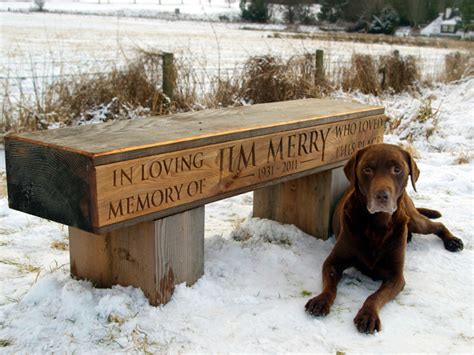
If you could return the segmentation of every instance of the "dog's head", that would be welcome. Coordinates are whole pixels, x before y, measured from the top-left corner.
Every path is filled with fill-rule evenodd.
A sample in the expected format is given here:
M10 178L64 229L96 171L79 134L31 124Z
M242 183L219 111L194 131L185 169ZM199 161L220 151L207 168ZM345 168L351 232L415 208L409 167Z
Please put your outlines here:
M419 176L419 170L412 156L406 151L396 145L384 144L376 144L364 148L356 152L347 163L344 168L345 175L351 183L367 200L367 210L372 214L379 212L383 212L393 214L397 209L398 200L402 194L407 185L409 175L411 178L412 185L416 192L415 184Z

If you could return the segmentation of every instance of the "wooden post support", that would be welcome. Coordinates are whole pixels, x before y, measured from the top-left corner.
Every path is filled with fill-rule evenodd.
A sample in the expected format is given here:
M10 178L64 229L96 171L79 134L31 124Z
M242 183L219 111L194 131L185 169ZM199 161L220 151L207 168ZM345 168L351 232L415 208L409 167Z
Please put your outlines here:
M69 229L70 244L71 274L77 278L90 280L98 287L106 288L118 284L124 286L140 287L153 306L168 302L172 295L175 285L184 282L188 285L192 285L204 273L204 205L197 208L158 220L144 222L110 232L104 235L99 235L87 232L71 227Z
M316 50L316 80L320 80L324 79L324 51L322 50Z
M332 211L337 201L346 186L340 175L342 170L340 169L329 170L310 175L264 188L254 191L253 214L256 217L271 219L286 224L294 224L304 232L321 239L327 239L329 236Z
M174 94L175 79L174 64L174 57L173 53L163 53L162 56L163 78L163 82L162 86L163 88L163 92L172 102Z

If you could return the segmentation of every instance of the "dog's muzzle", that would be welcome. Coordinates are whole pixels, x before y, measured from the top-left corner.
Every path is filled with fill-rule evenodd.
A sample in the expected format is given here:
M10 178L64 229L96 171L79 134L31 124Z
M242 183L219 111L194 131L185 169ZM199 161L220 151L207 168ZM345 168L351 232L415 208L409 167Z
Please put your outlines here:
M373 214L381 212L392 214L397 210L397 206L396 199L393 198L391 192L387 189L379 189L368 198L367 208L369 213Z

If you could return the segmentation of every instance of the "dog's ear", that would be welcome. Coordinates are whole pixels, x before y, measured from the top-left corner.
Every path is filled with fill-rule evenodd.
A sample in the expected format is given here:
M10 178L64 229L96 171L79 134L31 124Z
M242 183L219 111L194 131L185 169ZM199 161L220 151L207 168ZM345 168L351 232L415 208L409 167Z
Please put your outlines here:
M354 153L347 163L346 163L344 167L344 171L345 175L349 181L353 186L356 186L356 176L357 178L356 170L357 164L360 158L365 150L365 148L363 148Z
M417 181L419 177L420 173L420 171L414 159L410 153L405 151L407 159L407 162L410 169L410 175L412 186L415 192L417 191L416 188L415 184Z

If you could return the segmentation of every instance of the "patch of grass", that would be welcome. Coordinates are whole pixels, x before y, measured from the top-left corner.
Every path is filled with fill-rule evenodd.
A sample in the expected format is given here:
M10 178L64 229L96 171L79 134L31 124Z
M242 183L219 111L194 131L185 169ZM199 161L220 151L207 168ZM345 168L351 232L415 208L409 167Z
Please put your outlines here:
M41 271L41 267L33 265L28 261L24 263L13 261L15 260L5 259L0 259L0 263L8 265L15 266L19 272L24 273L38 273Z
M420 76L416 60L413 56L402 57L395 51L392 55L386 56L382 56L378 58L370 55L358 54L353 55L351 61L351 66L342 70L342 81L341 85L344 91L353 91L358 90L365 94L371 94L376 96L385 91L389 91L398 93L407 90L413 89Z
M461 151L457 156L454 161L454 164L458 165L471 163L470 162L473 156L469 153L464 151Z
M108 322L111 323L116 323L120 325L124 324L126 321L126 319L125 319L119 315L114 313L110 313L107 319Z
M231 234L232 239L238 242L244 242L249 240L253 237L252 236L246 229L238 227L239 228L234 229Z
M0 347L7 347L13 344L13 338L9 338L5 339L0 339Z
M393 55L387 56L382 56L379 61L378 70L382 77L380 85L380 89L383 91L387 90L391 90L396 93L411 89L420 78L419 71L415 57L411 56L401 57L396 50Z
M318 78L316 74L315 59L312 54L308 54L301 56L294 56L287 60L272 55L250 57L245 64L241 79L240 97L245 100L254 103L264 103L291 100L305 98L313 98L322 96L330 91L330 85L322 78Z
M434 122L433 123L438 121L440 110L438 109L433 110L432 104L432 100L429 96L428 98L424 99L421 104L414 118L414 121L417 122L424 123L430 120Z
M86 122L101 114L101 121L133 118L137 116L156 115L166 114L170 111L169 102L161 90L162 77L161 70L162 53L139 50L135 58L129 60L124 67L115 66L108 68L101 68L103 72L91 75L81 74L56 78L50 82L43 77L34 75L31 79L34 90L32 95L28 96L24 93L20 83L19 93L14 100L11 88L13 81L7 80L3 81L3 99L1 110L0 132L5 133L11 131L47 129L53 123L60 126L67 126L75 123Z
M61 241L55 240L57 241L54 241L50 244L51 248L64 251L68 250L69 246L69 244L65 241Z
M284 38L301 39L326 40L344 42L373 43L386 43L392 45L402 45L422 47L447 48L454 48L459 49L474 50L474 42L470 41L453 40L444 38L414 37L402 37L382 35L361 33L333 32L303 33L273 32L275 33L269 35L270 38Z
M302 290L301 292L301 296L306 297L311 296L312 294L312 292L306 290Z
M421 158L421 156L417 149L415 148L413 144L407 142L401 144L401 147L409 153L413 158L417 159Z
M370 94L377 95L380 93L380 89L378 77L376 60L371 55L353 54L351 61L351 67L346 69L343 72L342 87L344 91L351 91L358 90L365 94Z
M465 77L474 75L474 59L469 55L458 52L454 52L449 54L445 56L445 63L444 82L450 82L459 80Z

